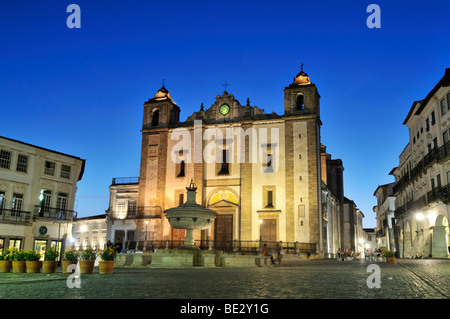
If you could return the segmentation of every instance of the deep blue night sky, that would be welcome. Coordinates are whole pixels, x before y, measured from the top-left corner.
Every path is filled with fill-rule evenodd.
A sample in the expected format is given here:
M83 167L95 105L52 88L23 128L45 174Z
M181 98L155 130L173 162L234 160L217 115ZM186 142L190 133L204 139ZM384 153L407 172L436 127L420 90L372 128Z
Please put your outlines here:
M402 123L414 101L423 99L443 75L446 67L450 67L450 1L352 1L348 0L322 1L90 1L74 0L33 1L5 0L0 2L0 104L1 116L0 135L87 159L84 177L78 184L76 208L80 217L104 213L108 206L109 186L113 177L139 176L143 103L153 96L160 87L163 79L173 99L181 107L181 121L198 110L202 101L207 109L224 90L223 83L230 83L228 90L244 105L247 98L255 105L269 113L283 114L283 88L291 83L302 64L321 95L322 142L333 157L343 159L345 196L353 200L365 215L364 227L376 227L372 208L377 203L373 194L378 185L395 181L388 174L398 163L398 157L408 141L408 130ZM81 29L70 29L66 26L67 6L73 2L81 7ZM381 29L371 29L366 26L367 6L373 2L381 7Z

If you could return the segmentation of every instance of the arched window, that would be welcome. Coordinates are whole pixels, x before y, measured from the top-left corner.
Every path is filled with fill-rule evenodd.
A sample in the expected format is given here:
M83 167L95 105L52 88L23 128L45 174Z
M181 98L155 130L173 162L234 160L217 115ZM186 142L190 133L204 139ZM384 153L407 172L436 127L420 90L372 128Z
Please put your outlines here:
M152 114L152 121L151 126L158 126L159 122L159 110L155 110Z
M304 108L304 98L303 94L299 94L297 95L296 104L296 110L303 110Z

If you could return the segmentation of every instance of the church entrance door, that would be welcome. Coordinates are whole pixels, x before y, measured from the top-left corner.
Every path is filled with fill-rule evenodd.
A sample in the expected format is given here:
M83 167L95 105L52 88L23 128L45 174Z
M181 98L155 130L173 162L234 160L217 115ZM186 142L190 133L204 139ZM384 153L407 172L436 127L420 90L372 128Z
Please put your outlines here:
M221 250L228 251L232 249L233 245L233 214L218 214L215 220L214 231L214 238L215 243L214 247Z

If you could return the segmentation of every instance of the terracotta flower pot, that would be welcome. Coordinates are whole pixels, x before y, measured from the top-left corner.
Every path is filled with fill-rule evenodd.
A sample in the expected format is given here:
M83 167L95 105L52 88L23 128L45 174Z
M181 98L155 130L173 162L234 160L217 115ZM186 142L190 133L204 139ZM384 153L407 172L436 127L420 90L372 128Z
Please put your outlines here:
M386 259L387 263L394 264L396 264L396 257L386 257Z
M9 260L4 260L0 261L0 273L9 273L11 269L12 265L12 262Z
M45 273L55 273L57 268L58 262L56 261L43 261L42 268L42 272Z
M26 270L26 265L25 261L12 261L13 272L16 273L24 273Z
M63 260L62 263L62 273L65 274L70 274L74 272L75 271L75 267L73 270L69 271L68 268L71 265L76 265L77 263L77 261L71 261Z
M83 274L90 274L93 272L94 264L95 266L95 261L85 261L81 260L79 261L80 265L80 273Z
M99 273L102 274L111 274L113 273L114 265L115 261L114 260L112 261L99 261Z
M29 273L40 273L41 268L42 264L42 262L40 261L26 261L26 272Z

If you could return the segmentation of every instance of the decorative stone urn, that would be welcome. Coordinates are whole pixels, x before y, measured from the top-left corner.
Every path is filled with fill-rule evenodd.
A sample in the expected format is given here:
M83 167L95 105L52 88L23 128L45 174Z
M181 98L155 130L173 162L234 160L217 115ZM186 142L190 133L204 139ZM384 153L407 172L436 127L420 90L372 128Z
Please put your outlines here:
M217 215L217 212L206 208L196 203L196 193L197 187L191 178L191 182L187 188L187 199L185 203L173 208L168 209L164 211L166 217L173 228L181 229L185 229L186 231L184 246L180 247L182 249L200 249L194 245L194 230L200 229L206 229L210 228L211 224L215 219Z

